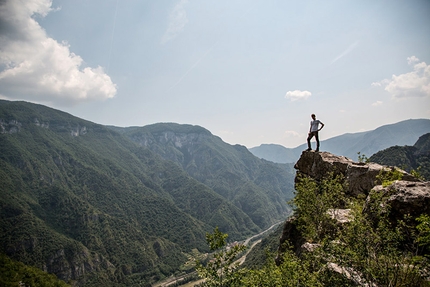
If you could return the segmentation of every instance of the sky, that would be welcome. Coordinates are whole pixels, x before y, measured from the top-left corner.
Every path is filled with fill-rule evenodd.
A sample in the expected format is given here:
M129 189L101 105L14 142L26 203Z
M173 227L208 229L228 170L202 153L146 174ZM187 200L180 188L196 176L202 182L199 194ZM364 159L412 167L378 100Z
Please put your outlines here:
M229 144L240 144L249 148L270 143L292 148L305 143L312 112L326 125L320 133L321 140L344 134L372 130L380 126L409 119L430 118L430 0L337 0L315 1L261 0L164 0L160 1L126 0L0 0L0 99L26 101L46 105L99 124L121 126L142 126L161 122L200 125Z

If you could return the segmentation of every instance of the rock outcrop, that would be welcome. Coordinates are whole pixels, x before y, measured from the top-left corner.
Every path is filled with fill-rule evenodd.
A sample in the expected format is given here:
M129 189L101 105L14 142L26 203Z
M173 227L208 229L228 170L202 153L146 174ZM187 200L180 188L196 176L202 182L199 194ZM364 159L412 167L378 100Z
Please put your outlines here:
M320 181L328 176L342 175L347 187L346 196L353 197L364 196L366 200L363 208L363 212L370 212L368 207L372 201L372 193L378 193L384 198L383 205L390 205L390 218L394 224L398 219L402 219L405 215L409 215L414 218L424 213L430 214L430 182L425 182L402 170L396 169L396 172L401 173L401 180L397 180L387 186L382 186L377 177L382 170L387 171L393 170L396 168L372 163L367 163L355 162L348 158L341 156L337 156L327 152L322 152L304 151L295 166L296 170L296 181L301 176L306 176L318 181ZM278 263L281 254L285 251L284 247L288 244L294 248L297 254L301 253L306 242L296 227L295 217L293 216L286 221L280 240L280 246L278 252ZM346 224L350 219L349 210L342 207L327 210L328 215L339 224Z
M414 182L399 180L386 187L381 185L375 186L371 192L374 193L378 193L382 195L386 198L384 202L385 204L390 206L390 220L394 223L402 219L405 214L415 218L424 213L426 214L430 214L430 182ZM368 206L371 201L372 196L368 196L362 212L368 212Z
M363 194L367 196L374 186L380 184L377 180L377 176L383 168L390 168L374 163L367 163L355 162L348 158L347 157L334 155L328 152L322 152L304 151L295 166L298 175L299 174L307 176L319 181L326 177L331 173L335 176L338 175L343 175L348 185L348 195L356 196ZM406 172L401 170L403 180L413 182L421 181Z

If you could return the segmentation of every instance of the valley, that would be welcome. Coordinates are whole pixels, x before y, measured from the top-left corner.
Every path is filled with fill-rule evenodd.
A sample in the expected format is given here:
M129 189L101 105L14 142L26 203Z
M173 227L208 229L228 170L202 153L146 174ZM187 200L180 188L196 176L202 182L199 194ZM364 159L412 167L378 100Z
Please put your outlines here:
M250 247L247 254L258 264L265 258L264 251L254 252L261 236L291 215L293 209L286 203L295 198L296 170L293 163L277 163L256 157L245 146L228 144L201 126L162 123L139 127L124 128L100 125L42 105L0 100L0 181L1 187L0 208L0 252L14 262L52 274L72 286L150 286L171 277L191 273L194 267L189 261L209 252L205 236L216 228L228 235L228 242L243 242ZM396 154L396 165L409 164L412 170L420 166L426 177L428 173L428 135L419 135L413 146L382 152L374 161L387 160ZM357 139L355 146L368 145L375 138L383 138L388 127L381 127L365 136L361 134L331 139L340 145L353 138ZM424 130L429 129L428 120L410 120L398 125L405 127L411 122ZM419 133L410 129L410 133Z
M248 238L243 241L239 242L239 243L244 245L248 247L245 253L239 258L234 262L240 265L245 261L247 256L257 244L261 242L261 237L271 231L276 227L283 223L283 221L276 223L271 226L265 230ZM179 283L182 281L187 279L187 277L195 276L198 274L195 272L179 276L170 277L164 280L153 285L153 287L166 287L175 284ZM202 278L198 280L189 282L179 286L187 287L191 287L204 281Z

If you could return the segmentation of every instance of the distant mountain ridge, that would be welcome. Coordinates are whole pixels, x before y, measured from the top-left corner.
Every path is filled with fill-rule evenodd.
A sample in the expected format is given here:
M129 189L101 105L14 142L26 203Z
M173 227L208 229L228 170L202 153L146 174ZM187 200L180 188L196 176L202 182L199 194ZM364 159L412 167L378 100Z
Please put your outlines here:
M354 160L358 158L357 153L359 152L363 155L370 156L379 151L395 145L403 146L404 145L413 145L418 139L422 135L430 132L430 119L410 119L393 124L385 125L371 131L345 134L321 141L321 150L336 154L345 156ZM295 148L286 148L281 145L269 144L265 144L248 149L256 156L273 162L284 163L291 163L295 162L299 159L301 152L307 148L307 144L305 143ZM312 142L314 148L316 143Z

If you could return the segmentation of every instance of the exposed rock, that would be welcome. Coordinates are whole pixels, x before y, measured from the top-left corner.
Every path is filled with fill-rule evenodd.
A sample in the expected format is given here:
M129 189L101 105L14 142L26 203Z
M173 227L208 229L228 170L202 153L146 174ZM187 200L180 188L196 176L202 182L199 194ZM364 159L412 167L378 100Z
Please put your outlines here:
M355 162L348 158L343 156L337 156L327 152L322 152L304 151L295 166L297 173L300 173L319 181L326 177L331 173L335 176L339 175L343 175L348 185L347 193L350 195L357 196L361 194L367 195L374 186L378 184L376 177L381 170L385 168L384 166L374 163L365 163ZM420 181L404 171L401 171L404 180L411 181Z
M0 119L0 133L2 134L7 133L11 134L19 132L21 130L22 124L16 120L11 120L7 122L2 119Z
M58 278L65 281L76 280L82 280L85 274L102 270L113 269L114 265L102 256L95 253L91 254L87 248L83 248L69 256L66 255L66 251L62 249L57 250L52 256L50 256L44 269L47 272L56 274Z
M327 264L327 268L335 272L345 276L345 277L349 279L355 283L359 286L372 287L377 287L377 285L373 283L367 283L366 281L360 273L351 268L342 267L335 263L330 262L328 263Z
M34 120L34 124L37 126L48 129L49 127L49 122L40 122L36 117Z
M87 128L84 126L82 127L78 125L75 129L71 130L70 132L73 137L76 137L81 135L85 135L87 132Z
M351 221L351 209L330 209L326 212L331 216L331 218L335 220L340 224L346 223Z
M402 181L397 181L386 187L381 186L383 185L376 186L372 191L372 193L381 193L385 198L385 204L390 206L390 217L393 222L397 222L398 219L403 219L404 215L409 215L414 218L424 213L426 214L430 214L430 182L413 182L401 180ZM371 196L369 196L363 209L364 212L369 212L368 207L371 202Z
M312 252L314 251L322 245L318 244L317 244L306 242L301 246L301 252L307 251L308 252Z

